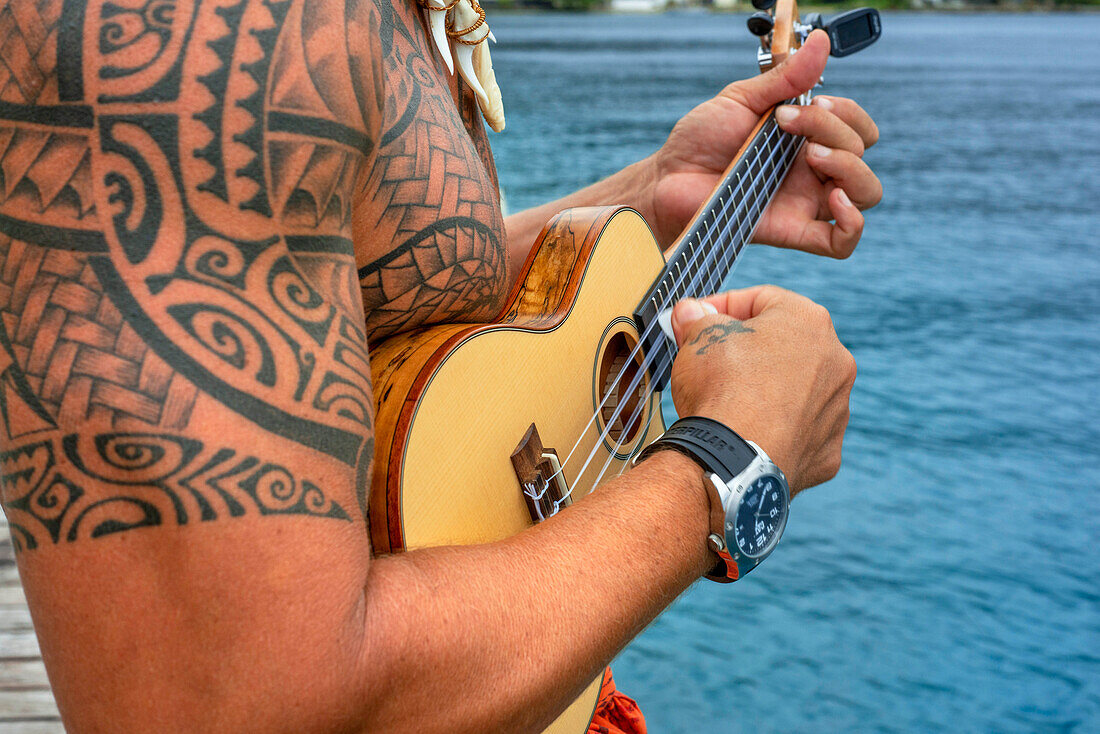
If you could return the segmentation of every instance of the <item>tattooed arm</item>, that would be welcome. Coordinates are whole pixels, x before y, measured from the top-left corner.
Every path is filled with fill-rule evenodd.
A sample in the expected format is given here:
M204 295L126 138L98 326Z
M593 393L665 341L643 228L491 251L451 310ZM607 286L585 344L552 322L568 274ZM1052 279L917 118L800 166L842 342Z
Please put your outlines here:
M20 570L60 709L71 731L305 731L356 718L361 701L348 694L347 672L359 668L361 586L370 560L358 488L369 472L372 404L362 313L347 222L353 185L377 125L376 101L357 94L349 78L369 79L371 60L366 47L345 46L345 25L366 39L372 18L361 6L319 3L308 18L301 3L48 0L10 3L0 10L0 174L0 465L0 498L9 521ZM272 706L286 690L309 691L317 706ZM328 216L303 216L312 201Z

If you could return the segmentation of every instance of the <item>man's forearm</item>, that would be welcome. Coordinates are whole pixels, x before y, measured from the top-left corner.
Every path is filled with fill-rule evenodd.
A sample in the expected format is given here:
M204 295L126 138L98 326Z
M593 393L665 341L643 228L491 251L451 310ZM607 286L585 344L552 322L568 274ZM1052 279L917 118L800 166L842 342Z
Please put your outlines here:
M711 559L703 543L707 529L707 501L700 470L690 459L665 451L603 487L572 508L513 538L489 545L429 549L374 560L366 584L365 634L359 679L364 682L365 730L395 732L530 732L542 729L588 684L622 647L704 571Z
M653 157L650 156L602 180L563 198L508 216L505 220L509 266L509 272L515 279L544 225L557 213L567 208L588 206L627 205L636 209L652 224L652 188L655 183Z

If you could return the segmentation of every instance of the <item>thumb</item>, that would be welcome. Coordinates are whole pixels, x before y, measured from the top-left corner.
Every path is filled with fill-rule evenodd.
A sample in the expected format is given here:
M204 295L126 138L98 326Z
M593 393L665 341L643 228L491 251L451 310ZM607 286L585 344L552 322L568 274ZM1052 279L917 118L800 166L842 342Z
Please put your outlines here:
M722 93L752 110L760 116L770 107L810 89L818 82L825 67L830 47L828 34L820 30L814 30L797 52L790 55L781 63L763 74L729 85Z
M677 303L673 309L671 321L676 340L678 346L683 344L692 324L707 316L715 315L719 312L715 306L707 302L690 298L686 298Z

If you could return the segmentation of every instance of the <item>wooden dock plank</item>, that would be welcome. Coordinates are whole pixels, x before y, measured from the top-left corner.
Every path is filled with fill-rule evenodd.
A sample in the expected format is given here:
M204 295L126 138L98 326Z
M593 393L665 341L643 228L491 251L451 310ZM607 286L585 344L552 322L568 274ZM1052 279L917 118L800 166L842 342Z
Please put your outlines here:
M43 719L60 718L53 696L49 690L0 690L0 720L31 719Z
M17 569L14 563L0 563L0 586L20 586L20 581Z
M26 658L41 659L40 651L37 639L33 632L12 632L0 631L0 658Z
M6 518L0 512L0 734L65 734L49 684L14 560L14 552Z
M9 631L11 632L33 630L31 616L29 610L24 603L19 605L0 605L0 630Z
M21 586L16 585L14 586L0 586L0 607L17 607L26 608L27 604L25 596Z
M0 720L0 734L65 734L65 733L60 721L49 720L45 721L34 721L30 720L18 721L9 721L7 722Z
M14 560L14 555L13 546L6 517L0 511L0 563Z
M64 734L34 633L30 615L14 561L14 553L6 519L0 513L0 734Z
M46 671L43 663L40 659L0 659L0 690L49 689L49 684Z

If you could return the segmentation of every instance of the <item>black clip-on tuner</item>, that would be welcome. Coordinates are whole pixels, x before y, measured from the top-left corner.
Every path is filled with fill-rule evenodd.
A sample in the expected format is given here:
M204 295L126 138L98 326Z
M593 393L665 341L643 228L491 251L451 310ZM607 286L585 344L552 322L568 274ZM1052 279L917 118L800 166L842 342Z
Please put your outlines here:
M841 57L858 52L878 40L881 34L881 20L878 10L871 8L860 8L841 13L826 19L819 13L810 13L805 16L802 23L796 25L796 30L803 35L803 40L814 29L823 29L829 34L831 45L830 56ZM774 25L774 19L769 11L774 7L776 0L752 0L752 4L758 11L749 17L747 23L749 30L755 35L763 37L772 32Z
M828 33L831 43L830 56L843 57L857 52L877 41L881 34L881 22L878 10L873 8L860 8L844 12L824 20L820 13L810 13L803 19L805 23L816 29L823 29Z

